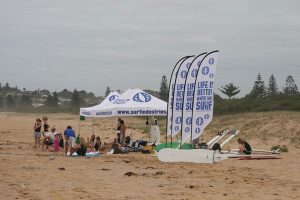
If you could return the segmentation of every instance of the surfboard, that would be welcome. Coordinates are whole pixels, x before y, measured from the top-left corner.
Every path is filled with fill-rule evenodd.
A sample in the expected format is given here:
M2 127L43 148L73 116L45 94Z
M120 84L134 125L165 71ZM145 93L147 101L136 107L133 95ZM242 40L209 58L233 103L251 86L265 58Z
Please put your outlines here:
M228 159L228 156L225 154L220 154L219 152L211 150L205 149L188 149L190 150L184 149L179 149L163 148L165 149L161 149L158 153L158 159L163 162L182 162L203 163L213 163Z
M172 145L171 142L167 142L169 143L163 143L156 145L155 150L159 152L162 149L167 148L171 148L178 149L180 144L179 142L172 142ZM187 143L184 143L181 147L181 149L189 149L194 148L194 147Z
M281 159L280 157L272 156L267 156L263 155L261 156L253 156L243 157L239 157L238 160L257 160L272 159Z

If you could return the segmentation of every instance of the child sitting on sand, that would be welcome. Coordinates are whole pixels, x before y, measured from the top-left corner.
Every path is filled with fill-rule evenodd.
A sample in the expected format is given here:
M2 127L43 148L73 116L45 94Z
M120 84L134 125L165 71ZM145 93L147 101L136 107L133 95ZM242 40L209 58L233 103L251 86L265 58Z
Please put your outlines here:
M96 141L95 137L96 139L95 134L92 134L90 138L88 136L87 140L87 144L88 148L94 149L94 146Z
M240 144L240 148L239 146L240 151L238 151L242 154L245 154L250 155L252 152L251 146L245 141L239 138L238 138L237 142Z
M95 141L94 148L95 151L100 151L101 145L101 141L99 136L97 136Z

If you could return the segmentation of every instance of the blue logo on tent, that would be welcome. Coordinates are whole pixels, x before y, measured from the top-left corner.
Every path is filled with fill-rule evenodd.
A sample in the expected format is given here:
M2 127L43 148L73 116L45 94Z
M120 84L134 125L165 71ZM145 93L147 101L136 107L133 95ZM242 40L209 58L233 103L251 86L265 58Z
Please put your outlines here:
M209 114L205 114L204 117L205 119L209 119Z
M213 78L214 76L213 72L212 74L211 72L209 75L210 78Z
M202 73L203 75L207 75L209 72L209 68L210 67L206 66L202 68Z
M186 66L189 70L189 67L190 69L191 63L187 63Z
M191 125L192 123L192 119L193 118L190 117L186 118L186 123L187 125Z
M201 61L198 61L197 66L200 67L201 63Z
M138 92L140 93L135 94L133 98L134 101L139 102L149 102L151 100L151 96L149 94L142 92Z
M185 132L189 132L190 130L189 126L188 128L187 126L185 129Z
M179 124L181 123L181 117L177 117L175 121L178 125Z
M181 75L182 78L186 78L187 75L187 71L183 70L180 75Z
M111 102L115 100L118 96L119 95L113 95L109 97L109 101Z
M196 133L200 133L201 131L201 129L200 128L196 128L195 131Z
M215 62L214 58L209 58L209 61L208 62L210 65L214 63Z
M204 121L202 117L198 117L196 120L196 125L201 126L202 125Z
M193 69L191 73L192 77L196 77L197 76L197 72L198 70L197 69Z

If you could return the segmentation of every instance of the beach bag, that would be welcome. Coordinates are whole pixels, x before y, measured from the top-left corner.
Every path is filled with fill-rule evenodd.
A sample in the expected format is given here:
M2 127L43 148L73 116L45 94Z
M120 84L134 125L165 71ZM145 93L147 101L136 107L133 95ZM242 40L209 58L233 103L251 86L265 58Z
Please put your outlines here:
M208 145L205 143L200 143L199 146L200 149L208 149Z
M78 144L79 146L80 142L80 134L76 137L75 144Z
M153 152L153 146L152 145L148 145L144 147L141 152L145 154L149 154Z

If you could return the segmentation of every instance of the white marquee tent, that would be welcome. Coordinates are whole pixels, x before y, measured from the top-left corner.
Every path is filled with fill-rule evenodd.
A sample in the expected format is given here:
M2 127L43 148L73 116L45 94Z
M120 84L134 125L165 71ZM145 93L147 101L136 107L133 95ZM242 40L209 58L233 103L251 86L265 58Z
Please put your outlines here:
M163 116L167 115L167 103L139 89L128 89L118 98L112 102L111 100L106 104L101 104L93 107L87 108L80 108L80 114L87 117L100 117L123 116Z
M84 108L80 108L80 115L82 116L89 117L93 117L93 112L97 110L100 110L108 106L113 104L113 102L121 95L118 92L114 91L113 92L109 92L111 93L99 104L91 107Z

